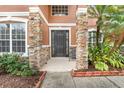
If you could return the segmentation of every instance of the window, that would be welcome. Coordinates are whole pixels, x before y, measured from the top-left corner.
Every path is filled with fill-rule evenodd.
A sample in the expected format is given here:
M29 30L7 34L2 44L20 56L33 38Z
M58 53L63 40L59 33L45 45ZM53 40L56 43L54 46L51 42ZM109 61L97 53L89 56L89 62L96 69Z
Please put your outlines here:
M21 23L14 23L16 24L12 24L12 51L15 52L25 52L25 24Z
M26 52L26 48L25 44L26 46L25 33L25 23L12 23L8 24L4 23L1 23L0 26L0 52L8 52L12 53L13 52L20 53L24 53Z
M124 45L123 43L120 47L120 52L123 56L124 54Z
M91 46L95 45L96 41L96 30L91 30L93 31L89 31L88 36L89 34L89 39L88 37L89 41L88 39L89 43L88 41L89 45L90 46ZM103 34L101 32L100 35L99 42L102 43L103 39Z
M8 24L0 24L0 52L9 52L10 50L10 31L9 33L10 25Z
M64 16L68 15L68 6L66 5L53 5L52 8L52 15L57 16Z

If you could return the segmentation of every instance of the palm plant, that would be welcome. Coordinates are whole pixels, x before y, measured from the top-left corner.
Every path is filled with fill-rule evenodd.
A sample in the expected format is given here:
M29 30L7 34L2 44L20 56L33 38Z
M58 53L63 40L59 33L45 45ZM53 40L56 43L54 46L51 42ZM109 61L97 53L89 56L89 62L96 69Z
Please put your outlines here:
M88 12L90 17L97 18L97 20L96 27L97 25L96 29L97 27L96 36L96 45L99 49L100 48L99 45L100 29L101 31L104 26L104 22L105 24L107 20L106 20L108 16L110 16L112 14L117 12L119 10L115 7L117 6L107 5L91 5L90 7L89 5Z
M104 36L104 42L106 38L107 39L106 37L109 37L112 41L114 45L112 49L112 51L118 49L124 41L124 6L117 6L118 10L117 8L118 11L115 11L117 12L110 15L109 16L107 20L108 20L107 23L107 25L106 23L104 27L103 28L105 38Z
M124 57L120 54L120 50L118 49L120 45L124 42L124 6L104 6L106 5L102 6L98 5L99 6L90 6L88 10L89 14L90 17L94 17L98 19L96 24L97 28L96 37L96 46L90 47L89 48L89 59L94 65L96 69L101 70L109 70L109 69L111 66L115 68L119 68L124 69ZM99 48L99 44L100 46L98 39L99 41L99 36L101 30L104 36L104 40L101 45ZM112 41L114 44L113 48L110 43Z
M114 32L112 31L117 32L123 29L124 15L124 9L122 12L122 8L121 8L118 6L113 6L116 7L116 11L109 13L109 15L107 14L105 14L106 16L105 15L106 19L104 20L104 24L103 31L110 32Z

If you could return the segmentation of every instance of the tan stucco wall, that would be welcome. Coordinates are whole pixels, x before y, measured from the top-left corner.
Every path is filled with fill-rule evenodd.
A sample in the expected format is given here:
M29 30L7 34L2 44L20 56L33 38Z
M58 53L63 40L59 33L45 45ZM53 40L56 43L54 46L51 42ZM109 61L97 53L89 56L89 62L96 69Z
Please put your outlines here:
M51 11L49 11L49 22L52 23L75 23L76 17L76 13L75 15L76 11L76 6L74 5L69 5L69 12L68 16L52 16ZM49 6L49 10L51 10L51 6Z
M43 42L42 40L43 45L48 45L49 43L49 31L48 27L46 23L44 23L43 25L42 23L42 28L41 28L43 32L42 36L43 34Z
M71 45L76 45L76 26L72 26L74 27L71 27Z
M0 5L0 12L28 12L29 10L28 6L29 7L30 6L26 5Z
M41 5L39 6L44 15L47 20L48 20L49 10L48 5Z

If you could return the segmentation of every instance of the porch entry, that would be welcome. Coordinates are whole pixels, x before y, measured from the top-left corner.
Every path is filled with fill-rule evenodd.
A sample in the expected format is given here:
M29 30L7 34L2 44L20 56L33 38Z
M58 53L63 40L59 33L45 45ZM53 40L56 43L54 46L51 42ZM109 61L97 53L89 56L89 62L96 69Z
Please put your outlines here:
M52 57L68 57L69 55L69 30L51 30L51 49Z

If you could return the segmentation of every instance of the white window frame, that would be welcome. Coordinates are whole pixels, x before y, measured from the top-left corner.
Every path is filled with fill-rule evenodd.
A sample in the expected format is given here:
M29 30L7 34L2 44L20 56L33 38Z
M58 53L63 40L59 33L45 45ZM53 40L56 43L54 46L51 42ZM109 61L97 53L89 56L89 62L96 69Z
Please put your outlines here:
M9 41L10 42L10 30L9 32L9 39L0 39L0 41ZM9 45L9 52L10 50L10 44ZM8 34L5 33L4 35L8 35ZM6 52L2 52L0 53L4 53ZM4 24L3 22L2 24ZM10 25L9 28L10 29ZM8 28L7 27L7 29L8 29ZM1 36L2 36L2 35L1 34ZM8 53L8 52L7 51L7 53Z
M0 18L0 22L3 22L4 24L4 21L14 21L21 22L25 23L25 54L24 52L22 56L28 57L26 56L28 56L28 49L27 45L28 47L27 42L27 29L28 19L16 17L11 17L9 16L7 17ZM10 52L8 53L12 53L12 27L10 23ZM3 52L0 53L1 54L3 54ZM5 52L4 51L4 53L5 53ZM17 53L17 52L16 51L16 53Z
M90 43L89 40L89 32L94 32L98 31L94 28L90 28L92 29L88 29L88 45L89 43L94 44L94 42L92 38ZM101 41L100 41L102 44L103 40L104 36L103 37L103 32L101 30L100 33L102 33ZM90 35L93 36L93 33Z
M120 47L120 48L123 47L124 47L124 45L123 43ZM121 50L121 52L122 52L122 51Z
M67 15L61 14L59 14L53 15L53 7L52 6L53 6L55 5L51 5L51 11L51 16L68 16L69 14L69 7L67 5L67 12L68 14ZM61 6L63 5L59 5L57 6Z

